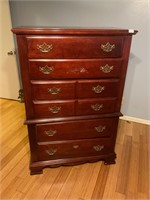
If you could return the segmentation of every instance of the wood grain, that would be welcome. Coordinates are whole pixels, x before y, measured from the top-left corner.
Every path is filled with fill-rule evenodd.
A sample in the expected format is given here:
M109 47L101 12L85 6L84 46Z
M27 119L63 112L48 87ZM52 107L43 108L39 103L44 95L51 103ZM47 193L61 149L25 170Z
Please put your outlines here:
M117 157L115 165L105 166L102 162L90 163L74 166L45 169L42 175L29 176L29 147L27 139L27 131L26 126L23 125L24 117L24 104L14 101L2 99L0 100L1 112L1 157L0 155L1 163L1 199L32 199L63 200L61 199L70 200L82 200L105 199L141 199L141 200L150 198L149 193L149 167L150 133L150 126L123 120L120 120L118 130L118 134L116 146ZM11 119L11 123L7 121Z

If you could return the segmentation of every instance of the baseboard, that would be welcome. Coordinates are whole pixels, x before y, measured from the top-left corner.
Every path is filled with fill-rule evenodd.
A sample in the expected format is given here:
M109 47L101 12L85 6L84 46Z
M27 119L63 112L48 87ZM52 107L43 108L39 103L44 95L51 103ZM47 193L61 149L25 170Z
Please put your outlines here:
M134 122L143 124L150 125L150 120L146 120L144 119L138 118L127 116L123 116L121 117L120 118L120 119Z

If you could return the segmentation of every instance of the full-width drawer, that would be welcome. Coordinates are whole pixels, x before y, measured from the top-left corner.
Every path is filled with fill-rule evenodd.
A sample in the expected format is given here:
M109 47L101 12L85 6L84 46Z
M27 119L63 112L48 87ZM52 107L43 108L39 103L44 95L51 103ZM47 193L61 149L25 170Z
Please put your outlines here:
M37 36L33 36L31 37L27 37L28 55L29 58L53 58L57 59L66 58L87 58L116 57L120 57L122 56L123 46L123 37L116 36L110 37L112 36L90 36L92 37L86 36L77 36L71 37L67 36Z
M102 99L98 98L100 99L83 99L78 100L76 107L76 115L83 115L94 114L109 113L113 113L115 110L116 98L100 98Z
M87 140L83 140L65 141L64 142L60 141L47 143L39 143L38 148L38 157L40 161L45 160L60 159L58 158L64 159L62 158L77 157L90 156L102 155L107 153L111 153L113 150L113 145L111 140L109 139L85 139Z
M34 101L34 117L40 118L45 117L56 117L67 116L74 115L75 111L75 110L74 106L75 108L74 100L67 100L63 101Z
M103 59L105 60L99 59L91 59L79 60L81 59L73 60L40 60L30 59L29 62L29 66L30 78L33 79L63 79L63 78L67 79L71 79L82 78L80 79L87 78L96 78L119 77L121 72L121 68L122 60L118 59Z
M59 140L66 140L83 139L92 138L109 137L113 134L114 130L114 128L116 125L117 119L115 118L109 118L105 119L101 119L85 120L78 121L58 122L54 123L38 124L36 126L36 137L38 142L45 142Z
M71 99L75 98L75 81L31 81L32 85L32 98L35 100L40 100L57 99Z

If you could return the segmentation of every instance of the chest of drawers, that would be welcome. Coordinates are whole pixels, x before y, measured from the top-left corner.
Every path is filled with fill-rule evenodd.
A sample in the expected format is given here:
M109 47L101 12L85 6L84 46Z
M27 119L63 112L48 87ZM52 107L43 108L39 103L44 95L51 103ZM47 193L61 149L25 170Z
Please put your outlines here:
M31 154L30 170L32 174L42 173L44 167L55 167L63 165L72 165L103 160L105 164L110 164L115 163L116 154L114 150L119 116L121 116L120 109L127 67L132 36L138 32L133 31L114 29L79 29L47 28L15 28L11 30L16 34L20 64L26 112L26 123L28 127L28 131Z

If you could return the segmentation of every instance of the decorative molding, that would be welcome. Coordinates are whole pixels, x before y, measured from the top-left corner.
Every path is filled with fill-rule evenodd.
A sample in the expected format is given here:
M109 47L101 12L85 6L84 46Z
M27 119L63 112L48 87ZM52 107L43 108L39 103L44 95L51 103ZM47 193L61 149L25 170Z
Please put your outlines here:
M138 118L127 116L124 116L120 117L120 119L134 122L143 124L150 125L150 120L149 120Z

